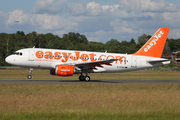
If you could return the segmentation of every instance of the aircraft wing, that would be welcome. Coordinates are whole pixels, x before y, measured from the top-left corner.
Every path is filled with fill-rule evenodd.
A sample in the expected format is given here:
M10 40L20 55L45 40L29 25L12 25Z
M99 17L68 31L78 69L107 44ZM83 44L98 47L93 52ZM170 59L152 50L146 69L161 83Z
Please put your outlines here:
M117 61L119 59L110 59L108 60L94 61L84 62L80 62L76 63L78 62L74 63L66 63L62 64L61 62L61 65L64 65L75 66L81 69L82 70L89 70L96 69L96 67L100 67L103 68L102 64L103 65L113 66L110 64L114 61ZM56 63L52 63L51 66L53 68L55 68L56 65L60 63L58 62L54 62Z
M97 67L95 66L99 67L103 67L100 65L106 65L113 66L110 64L114 61L117 61L119 59L109 59L109 60L95 61L87 62L81 63L77 63L74 65L79 66L87 65L94 66Z
M117 61L119 59L109 59L109 60L95 61L83 62L69 63L62 64L61 62L61 65L64 65L75 66L79 68L83 71L91 70L95 69L93 70L97 70L96 67L98 67L98 69L103 69L103 66L101 65L113 66L110 64L114 61ZM59 62L55 62L50 65L52 66L50 67L55 68L55 66L59 64Z
M79 63L75 63L75 67L76 66L82 70L82 71L87 70L97 70L96 66L97 67L99 68L97 69L103 69L103 66L101 65L113 66L110 64L114 61L117 61L119 59L110 59L108 60L96 61L86 62L81 63L83 62Z

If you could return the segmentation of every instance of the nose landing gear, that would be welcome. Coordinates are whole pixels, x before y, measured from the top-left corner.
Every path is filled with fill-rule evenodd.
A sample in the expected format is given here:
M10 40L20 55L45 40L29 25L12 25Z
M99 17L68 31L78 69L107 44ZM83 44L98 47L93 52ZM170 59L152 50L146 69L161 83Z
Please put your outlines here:
M27 78L30 79L32 78L31 73L32 75L33 68L30 68L29 75L28 74Z

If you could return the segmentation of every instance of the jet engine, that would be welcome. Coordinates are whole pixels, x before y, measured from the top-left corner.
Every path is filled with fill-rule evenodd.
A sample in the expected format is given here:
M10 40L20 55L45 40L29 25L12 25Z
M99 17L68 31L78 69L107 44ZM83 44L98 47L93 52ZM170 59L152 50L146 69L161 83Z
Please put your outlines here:
M61 65L57 65L55 69L50 70L50 74L52 75L65 76L71 76L76 73L80 73L82 72L75 67L75 66Z

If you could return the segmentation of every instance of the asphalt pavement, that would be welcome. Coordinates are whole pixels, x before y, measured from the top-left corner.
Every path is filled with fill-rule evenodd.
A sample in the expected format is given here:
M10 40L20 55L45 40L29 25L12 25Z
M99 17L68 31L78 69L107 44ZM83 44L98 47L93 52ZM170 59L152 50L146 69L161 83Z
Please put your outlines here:
M84 81L80 81L76 79L58 79L60 80L56 79L0 79L0 84L57 84L68 83L72 84L77 83L87 83L85 84L94 83L100 83L98 84L107 83L112 83L123 84L121 83L128 84L180 84L180 79L95 79L88 82Z

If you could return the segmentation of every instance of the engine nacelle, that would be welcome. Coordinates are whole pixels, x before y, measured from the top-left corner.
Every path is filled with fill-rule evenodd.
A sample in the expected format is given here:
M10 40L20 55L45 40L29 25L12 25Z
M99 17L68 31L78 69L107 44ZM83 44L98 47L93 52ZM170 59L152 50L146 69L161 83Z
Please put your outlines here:
M55 69L50 70L50 74L52 75L65 76L71 76L75 73L77 73L77 69L76 71L75 66L61 65L57 65Z

